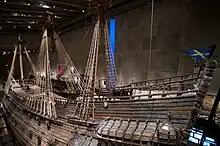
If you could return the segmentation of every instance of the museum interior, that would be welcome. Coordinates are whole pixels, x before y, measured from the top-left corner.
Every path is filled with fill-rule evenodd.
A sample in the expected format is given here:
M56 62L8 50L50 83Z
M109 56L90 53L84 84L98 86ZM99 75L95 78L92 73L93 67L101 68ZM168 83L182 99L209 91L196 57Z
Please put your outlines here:
M220 0L215 0L0 0L0 127L0 146L220 146L220 28Z

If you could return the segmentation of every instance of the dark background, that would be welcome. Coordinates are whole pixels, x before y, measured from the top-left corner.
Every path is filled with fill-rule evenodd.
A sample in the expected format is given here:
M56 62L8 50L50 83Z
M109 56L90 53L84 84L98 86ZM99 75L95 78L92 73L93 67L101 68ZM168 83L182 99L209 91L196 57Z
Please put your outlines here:
M120 9L122 12L115 16L116 22L116 41L115 58L119 84L126 84L132 81L138 81L147 79L165 77L184 74L193 72L193 62L191 58L180 51L195 48L208 48L209 45L216 44L218 50L220 45L220 19L219 0L162 0L155 3L153 34L152 59L152 66L150 71L148 71L149 42L150 30L150 24L151 4L147 4L125 12ZM91 43L92 27L90 30L86 38L84 40L83 38L89 27L80 27L74 28L74 25L69 27L69 31L61 34L61 39L63 43L80 73L83 73L86 65L89 51L89 47ZM32 31L27 33L22 33L23 39L29 42L28 49L39 49L40 40L42 33ZM0 34L0 49L13 49L13 44L17 38L17 34ZM104 52L101 48L100 53L98 79L105 78L104 67ZM5 69L5 65L11 63L11 58L7 56L0 56L1 64L2 74L6 75ZM63 25L69 21L62 20ZM36 57L32 60L36 61ZM32 58L35 53L33 53Z

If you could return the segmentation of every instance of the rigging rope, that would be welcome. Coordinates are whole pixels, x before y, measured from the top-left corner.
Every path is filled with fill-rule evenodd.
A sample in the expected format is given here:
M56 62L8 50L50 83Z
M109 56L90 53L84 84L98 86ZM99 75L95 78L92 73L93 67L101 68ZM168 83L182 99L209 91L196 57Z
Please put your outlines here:
M152 48L153 34L153 26L154 22L153 24L154 20L154 0L152 0L151 11L151 19L150 24L151 22L150 27L150 37L149 52L149 58L148 73L148 78L151 70L151 63L152 59L151 61L152 55Z

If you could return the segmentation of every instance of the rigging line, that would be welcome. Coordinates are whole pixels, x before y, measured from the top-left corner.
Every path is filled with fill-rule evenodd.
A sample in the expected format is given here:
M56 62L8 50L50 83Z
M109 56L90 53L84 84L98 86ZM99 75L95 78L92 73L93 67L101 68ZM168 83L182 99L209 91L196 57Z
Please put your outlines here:
M74 68L74 73L71 72L70 78L71 77L74 81L74 78L75 77L77 77L80 81L81 82L76 85L72 85L72 87L76 88L74 89L80 88L81 91L82 89L81 85L82 79L83 78L81 78L79 73L72 61L70 57L62 44L62 43L57 34L54 32L56 41L55 42L57 50L63 53L64 53L64 56L65 54L67 61L68 59L68 64L65 66L64 71L65 73L68 69L69 65ZM73 78L73 74L74 76L74 77Z
M151 69L151 65L152 51L152 42L153 38L152 40L153 36L153 28L154 14L154 0L152 0L151 13L151 17L150 32L150 37L149 52L149 59L148 63L149 61L148 70L148 76L149 78L149 74Z
M83 42L87 36L89 32L92 27L97 21L97 19L93 20L93 21L88 28L88 29L81 41L79 46L81 46Z

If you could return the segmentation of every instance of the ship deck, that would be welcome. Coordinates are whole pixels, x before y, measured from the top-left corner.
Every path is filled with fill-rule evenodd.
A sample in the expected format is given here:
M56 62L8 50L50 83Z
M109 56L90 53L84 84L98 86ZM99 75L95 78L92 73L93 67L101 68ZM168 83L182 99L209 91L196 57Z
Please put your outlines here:
M163 122L167 120L168 113L171 113L171 124L178 130L183 129L197 100L197 94L198 90L193 86L195 78L188 78L184 81L173 81L169 79L169 82L163 84L156 82L152 84L148 82L138 83L131 85L134 87L123 87L118 90L131 90L132 94L124 96L120 95L114 96L94 96L95 104L95 115L96 123L100 123L96 132L96 139L107 140L128 144L137 145L151 141L158 143L159 134L155 133ZM76 123L70 123L69 117L73 115L78 99L74 100L63 97L57 94L53 93L53 96L56 103L57 120L59 120L66 124L67 131L71 129L70 127ZM34 91L40 89L37 86L29 85L30 91L28 92L17 86L10 89L16 94L16 98L22 101ZM207 117L209 112L203 110L201 114ZM86 137L85 141L89 140L92 141L92 137ZM216 117L220 119L220 115L218 113ZM148 130L154 131L154 135ZM185 88L182 88L183 84ZM174 141L173 145L175 145Z

